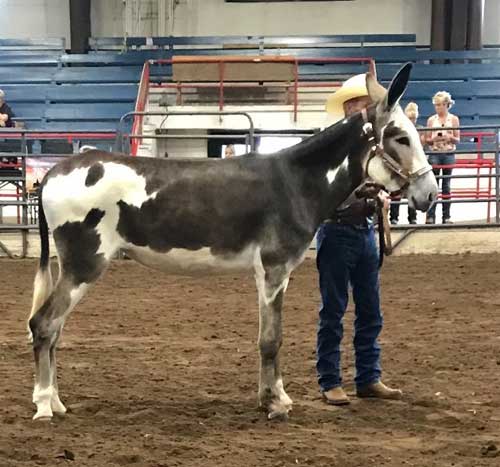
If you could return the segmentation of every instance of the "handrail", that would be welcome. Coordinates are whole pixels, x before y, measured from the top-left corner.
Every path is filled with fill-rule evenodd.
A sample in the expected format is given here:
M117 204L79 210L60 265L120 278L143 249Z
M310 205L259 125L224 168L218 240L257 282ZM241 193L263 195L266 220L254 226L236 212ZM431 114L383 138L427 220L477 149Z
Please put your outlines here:
M247 118L249 125L249 129L250 147L252 151L254 148L254 131L255 129L253 120L249 113L240 111L186 111L164 112L154 111L145 112L133 111L125 114L121 117L119 122L115 144L115 149L118 151L123 151L123 125L126 119L132 116L163 116L166 118L170 116L193 116L197 115L204 116L212 116L239 115ZM141 134L132 133L130 136L133 141L142 138L146 138L146 136Z
M206 45L255 45L261 48L284 45L302 45L310 47L325 44L357 44L361 46L367 43L408 43L414 45L416 41L416 34L354 34L350 35L306 35L272 36L259 35L251 36L170 36L148 37L94 37L89 39L90 47L96 50L106 50L106 47L125 47L159 47L172 49L176 46L182 46L191 45L195 46Z
M144 112L146 108L146 105L149 93L150 64L147 60L143 66L136 103L134 111L137 112ZM134 118L131 134L134 135L141 134L143 127L143 117L141 114L137 113ZM135 138L131 143L131 155L137 155L137 151L141 140Z
M39 51L50 50L52 51L57 50L64 51L65 47L65 38L54 38L36 39L28 38L24 39L6 38L0 38L0 50L26 50Z
M22 130L17 128L9 129L2 128L0 131L0 139L22 139L24 134L27 140L50 139L67 139L68 141L79 138L84 139L111 139L115 138L116 132L107 130L88 132L83 130L79 131L63 132L56 130L46 130L42 131L36 130Z

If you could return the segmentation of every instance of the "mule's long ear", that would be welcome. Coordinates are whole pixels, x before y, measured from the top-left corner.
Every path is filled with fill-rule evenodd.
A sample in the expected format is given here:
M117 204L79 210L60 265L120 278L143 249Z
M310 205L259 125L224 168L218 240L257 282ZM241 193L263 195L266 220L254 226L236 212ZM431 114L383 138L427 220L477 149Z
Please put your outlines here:
M386 101L385 110L390 112L399 102L399 101L405 92L407 87L412 67L412 63L406 63L397 73L391 82L389 89L387 93Z
M373 73L369 72L370 73L366 73L366 85L369 97L370 97L371 101L375 103L384 100L387 94L387 90L379 83Z

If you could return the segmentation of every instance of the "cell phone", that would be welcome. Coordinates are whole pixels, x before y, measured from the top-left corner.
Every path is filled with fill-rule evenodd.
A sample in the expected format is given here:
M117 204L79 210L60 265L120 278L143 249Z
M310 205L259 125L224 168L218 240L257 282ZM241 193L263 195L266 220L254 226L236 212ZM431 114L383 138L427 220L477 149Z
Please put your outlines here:
M437 135L438 136L440 137L443 136L442 132L438 132Z

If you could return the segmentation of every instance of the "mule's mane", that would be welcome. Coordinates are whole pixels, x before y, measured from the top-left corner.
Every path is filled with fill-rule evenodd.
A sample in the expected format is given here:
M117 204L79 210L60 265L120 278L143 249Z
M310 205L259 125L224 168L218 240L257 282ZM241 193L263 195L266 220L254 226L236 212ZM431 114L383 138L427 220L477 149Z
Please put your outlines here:
M304 140L297 144L274 153L273 156L288 158L303 166L312 166L326 164L336 166L341 164L349 151L354 154L354 148L365 142L361 137L361 130L363 122L360 111L349 117L343 119L328 127L324 130Z

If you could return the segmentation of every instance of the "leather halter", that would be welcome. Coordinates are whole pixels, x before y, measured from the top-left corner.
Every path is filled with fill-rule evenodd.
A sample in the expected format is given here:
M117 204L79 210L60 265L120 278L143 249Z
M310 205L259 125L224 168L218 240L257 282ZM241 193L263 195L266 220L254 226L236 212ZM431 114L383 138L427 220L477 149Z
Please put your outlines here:
M373 124L369 121L366 108L362 108L361 113L364 122L363 129L363 133L368 136L368 140L371 145L370 151L367 162L365 171L367 176L370 162L376 157L380 157L380 158L386 167L404 181L404 182L400 189L391 193L391 195L399 195L406 190L411 182L421 177L432 170L432 168L429 164L415 171L411 172L407 170L393 158L384 151L383 145L381 140L377 140L377 136L373 128Z

